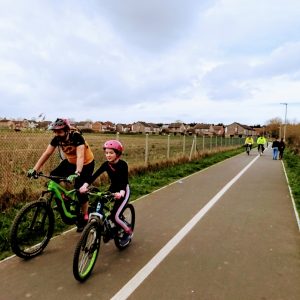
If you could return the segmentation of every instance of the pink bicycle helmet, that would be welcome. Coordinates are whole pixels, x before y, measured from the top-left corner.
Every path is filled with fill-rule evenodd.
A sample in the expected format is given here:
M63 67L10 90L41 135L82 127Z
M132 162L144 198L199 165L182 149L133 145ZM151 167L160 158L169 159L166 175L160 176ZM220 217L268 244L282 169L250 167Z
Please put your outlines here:
M104 151L106 149L112 149L116 151L119 155L121 155L124 149L121 143L117 140L109 140L104 143L103 147Z
M70 129L70 123L68 119L57 118L54 122L50 124L49 129L50 130L55 130L66 129Z

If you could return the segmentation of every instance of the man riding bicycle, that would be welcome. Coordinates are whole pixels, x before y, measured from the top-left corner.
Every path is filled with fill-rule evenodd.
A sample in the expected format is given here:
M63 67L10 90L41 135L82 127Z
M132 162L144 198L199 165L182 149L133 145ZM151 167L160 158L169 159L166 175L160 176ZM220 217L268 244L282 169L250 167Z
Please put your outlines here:
M246 139L245 140L244 146L245 144L245 146L249 145L251 151L252 147L253 143L254 145L254 141L251 135L248 135Z
M50 175L67 177L71 181L75 180L74 187L78 190L92 174L94 170L94 156L89 146L79 131L71 127L69 121L66 119L59 118L49 125L49 130L52 130L55 135L46 149L33 168L28 171L28 177L35 177L36 174L50 157L54 152L56 148L62 151L65 157L55 169L51 171ZM78 224L77 232L82 231L84 226L88 220L88 197L78 192L78 197L82 205L82 211L83 215Z
M258 153L259 152L261 148L261 153L263 153L265 149L264 145L268 142L267 141L266 138L262 135L260 135L257 140L258 149Z

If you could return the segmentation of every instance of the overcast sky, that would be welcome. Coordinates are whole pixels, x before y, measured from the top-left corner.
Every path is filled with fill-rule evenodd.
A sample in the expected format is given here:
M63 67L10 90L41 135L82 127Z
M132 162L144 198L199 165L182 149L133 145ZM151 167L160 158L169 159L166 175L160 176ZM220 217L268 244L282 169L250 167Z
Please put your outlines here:
M168 123L180 120L187 123L196 122L229 124L236 121L247 125L264 124L269 120L278 117L284 120L286 106L279 103L287 103L287 119L292 122L300 122L300 0L80 0L0 0L0 118L36 118L43 113L48 121L60 117L68 117L78 121L90 120L128 123L139 121Z

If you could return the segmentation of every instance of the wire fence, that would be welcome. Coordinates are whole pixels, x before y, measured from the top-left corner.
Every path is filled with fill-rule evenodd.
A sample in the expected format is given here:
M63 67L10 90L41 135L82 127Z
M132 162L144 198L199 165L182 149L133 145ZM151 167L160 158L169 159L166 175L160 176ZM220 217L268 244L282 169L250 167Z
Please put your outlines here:
M227 138L215 136L211 137L175 135L155 135L141 134L137 135L86 133L84 135L94 154L97 168L105 159L102 146L107 139L118 139L124 146L125 150L122 158L128 162L129 167L147 166L148 164L161 162L184 157L191 159L200 152L206 151L207 152L218 149L222 149L243 144L244 140L240 138ZM53 136L52 132L29 132L0 132L0 200L6 199L14 195L30 195L32 190L38 188L39 183L28 179L26 175L28 170L33 167L49 143ZM59 164L61 158L58 152L54 156L53 154L43 167L44 174L50 172L53 168Z

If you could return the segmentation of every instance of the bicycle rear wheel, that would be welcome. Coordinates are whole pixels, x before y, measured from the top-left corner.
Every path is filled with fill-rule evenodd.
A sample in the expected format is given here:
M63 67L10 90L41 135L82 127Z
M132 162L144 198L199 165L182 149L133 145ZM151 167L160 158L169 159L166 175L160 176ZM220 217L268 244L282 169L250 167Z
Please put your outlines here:
M247 146L246 151L249 156L250 153L250 146Z
M132 204L127 204L122 214L121 219L132 229L132 233L134 231L135 221L135 212L134 208ZM114 239L115 244L118 249L122 250L128 247L131 241L131 236L129 242L125 245L123 245L122 240L124 235L126 234L122 228Z
M45 200L40 200L42 199L26 204L19 212L16 216L13 222L10 233L10 244L13 252L18 256L22 258L27 259L32 258L40 254L47 245L53 234L54 228L54 215L52 210Z
M96 262L100 247L101 236L99 228L100 225L95 221L91 221L93 222L88 223L83 231L79 241L76 246L73 259L73 274L76 280L83 282L90 276Z

